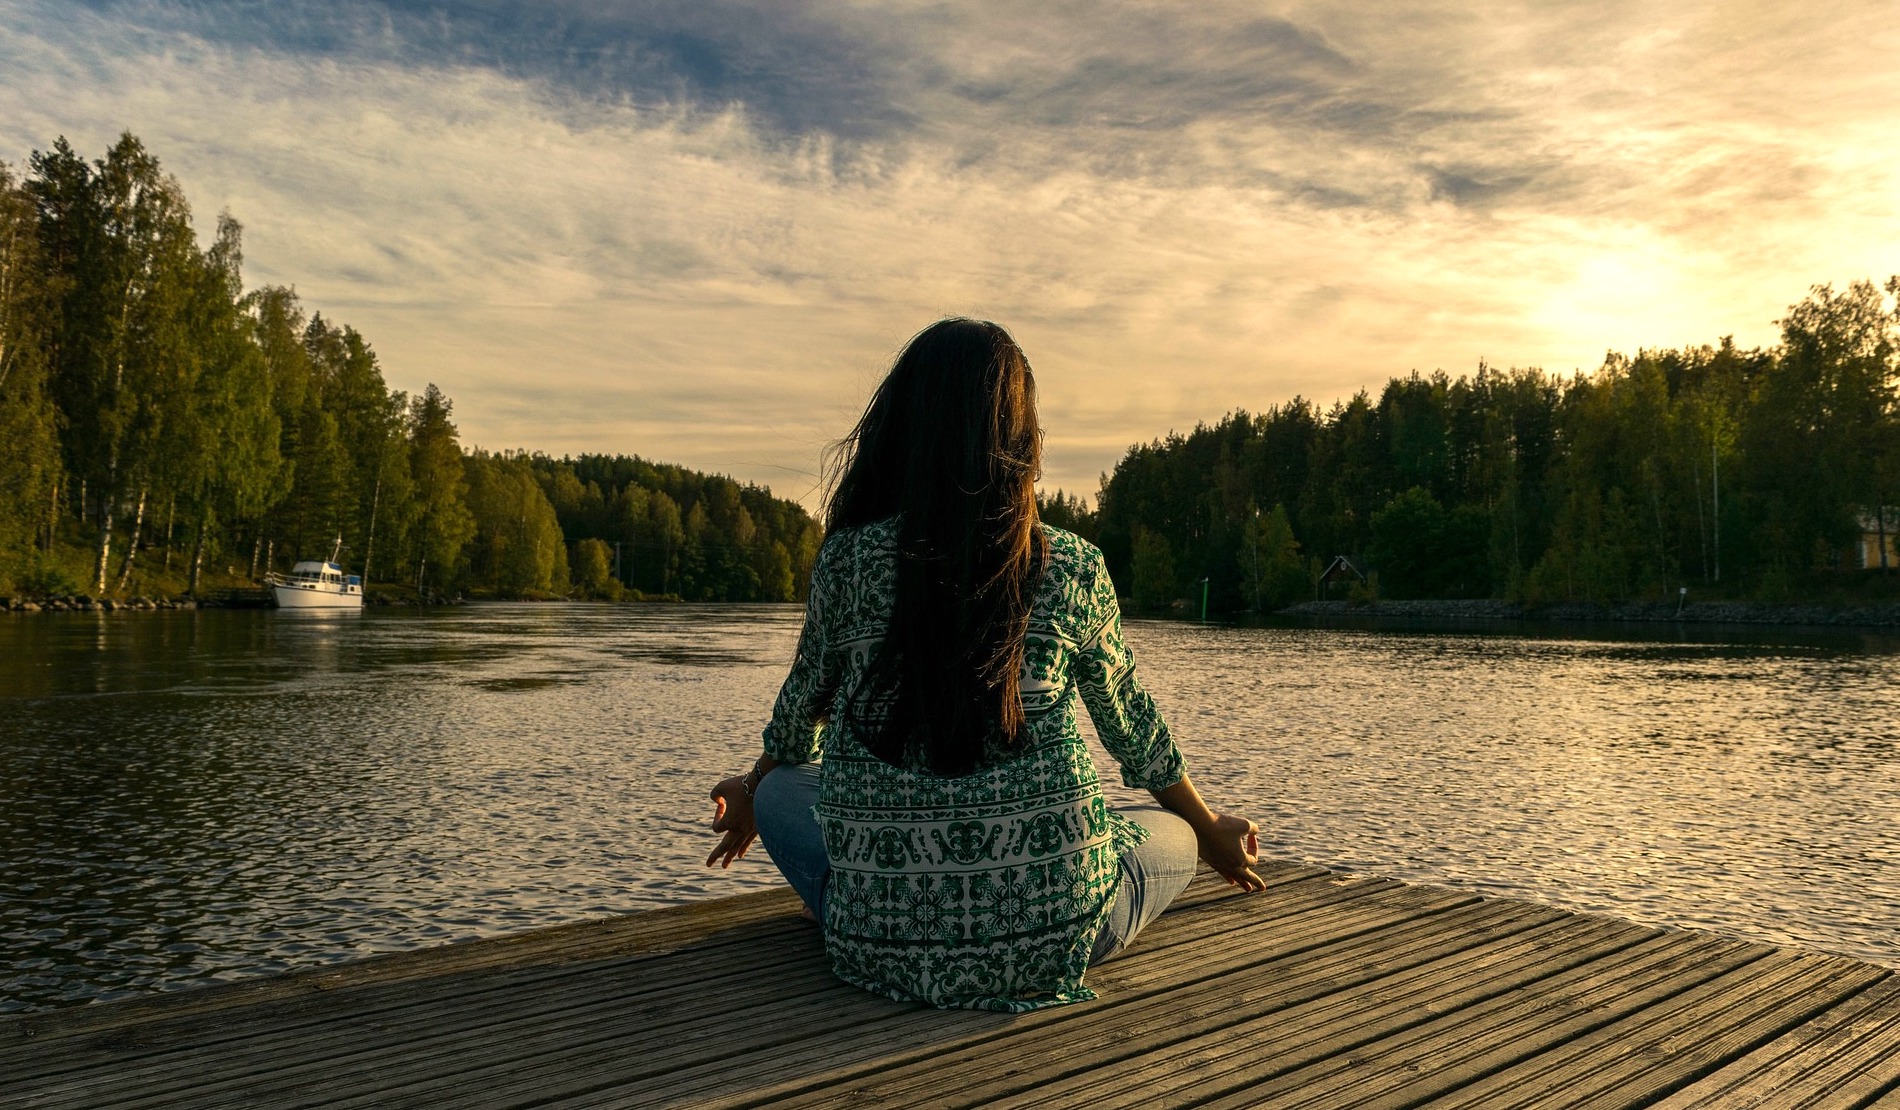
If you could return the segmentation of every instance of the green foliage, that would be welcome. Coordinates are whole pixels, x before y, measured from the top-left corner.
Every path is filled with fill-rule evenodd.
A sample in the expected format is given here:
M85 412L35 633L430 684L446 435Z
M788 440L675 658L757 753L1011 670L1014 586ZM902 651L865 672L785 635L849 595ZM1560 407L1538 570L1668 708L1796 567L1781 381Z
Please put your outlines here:
M1310 597L1312 572L1300 552L1285 506L1276 504L1271 513L1255 515L1243 529L1238 563L1243 576L1243 596L1255 612L1271 611Z
M432 382L411 404L409 444L411 467L419 489L414 559L418 589L426 589L432 581L445 586L451 585L462 562L463 547L476 535L477 523L466 504L467 478L456 428L450 419L451 404Z
M416 398L389 389L374 349L355 329L306 312L288 287L242 290L241 228L228 214L220 217L211 244L200 249L182 190L133 136L125 135L100 160L86 162L63 139L32 158L32 174L20 183L0 165L0 489L0 579L46 589L71 583L36 568L57 565L86 528L93 590L132 591L143 578L172 584L172 564L181 561L192 590L208 560L239 580L341 549L367 581L402 581L432 592L477 590L511 596L553 596L570 590L568 548L585 559L583 586L592 597L638 596L641 591L710 600L794 600L808 578L822 532L802 509L758 487L630 457L464 456L448 398L433 385ZM134 567L140 550L162 548L158 568ZM599 561L605 546L614 545L619 579Z
M1380 571L1382 592L1389 598L1464 598L1489 596L1490 516L1481 506L1463 505L1447 510L1422 487L1415 486L1398 495L1372 516L1368 557Z
M619 548L620 583L643 594L674 595L688 600L791 601L800 599L823 535L820 526L797 504L776 498L763 488L629 456L586 456L558 459L537 455L528 458L568 539L596 539Z
M1136 606L1147 609L1163 607L1178 597L1178 591L1173 558L1166 537L1157 532L1143 528L1137 531L1134 544L1133 567L1133 599Z
M15 182L8 169L0 164L0 491L0 578L9 566L22 566L30 556L36 538L49 526L58 471L55 410L47 392L48 338L51 325L50 280L40 252L37 219L31 196Z
M49 560L37 560L26 565L15 579L15 587L30 596L39 597L66 596L78 594L83 591L78 581L61 566Z
M1037 505L1039 518L1044 523L1073 533L1085 539L1093 541L1095 537L1096 518L1082 498L1070 495L1059 489L1053 495L1045 495L1037 491Z
M1642 549L1642 536L1621 489L1612 489L1607 500L1594 489L1578 490L1559 518L1552 543L1529 575L1525 588L1526 599L1536 602L1559 601L1611 602L1631 596L1636 587L1632 553Z
M466 551L470 582L500 597L543 597L568 591L569 571L565 541L553 510L536 479L531 464L525 456L494 456L478 450L465 459L468 510L475 527Z
M575 587L584 597L608 600L619 600L628 595L628 589L613 576L613 550L604 540L590 538L579 541L575 546L571 562Z
M182 188L129 133L91 162L59 139L19 178L0 165L0 489L0 581L135 593L145 581L196 581L207 564L240 580L329 552L339 537L359 573L439 592L565 593L571 551L583 591L719 600L795 601L806 585L823 531L803 509L756 486L629 456L464 455L448 398L432 385L415 398L389 389L372 345L352 328L306 312L290 288L242 289L241 227L227 214L201 247ZM1060 490L1037 501L1043 519L1095 542L1138 606L1163 607L1206 578L1213 610L1268 609L1308 595L1312 564L1352 555L1387 596L1606 601L1670 597L1684 584L1702 596L1837 597L1882 576L1857 569L1861 518L1900 501L1900 279L1817 287L1787 312L1777 347L1743 352L1732 344L1610 355L1596 372L1563 377L1533 369L1402 376L1324 408L1302 398L1129 448L1090 505Z
M1259 607L1256 505L1282 505L1300 548L1323 561L1346 554L1380 577L1377 589L1389 597L1513 597L1529 601L1663 599L1685 584L1708 594L1788 599L1876 588L1857 566L1858 520L1878 505L1900 506L1900 277L1881 287L1862 281L1839 293L1823 285L1788 311L1779 348L1744 352L1725 339L1715 346L1610 356L1596 373L1563 378L1533 369L1501 372L1483 364L1469 377L1411 375L1321 410L1300 398L1256 416L1244 412L1130 450L1103 483L1091 524L1113 574L1140 595L1137 539L1150 533L1166 543L1178 581L1210 577L1215 609Z
M88 166L61 140L50 153L33 155L35 175L26 188L36 201L42 253L60 274L48 283L57 323L50 345L52 394L63 418L63 463L92 503L78 508L97 525L93 590L106 591L115 531L129 506L136 528L155 488L191 468L202 438L188 434L189 405L197 389L204 349L195 341L201 298L218 293L203 271L212 264L198 248L183 191L131 134L124 134L103 158ZM137 546L127 546L126 571Z
M1357 604L1377 601L1380 597L1380 578L1376 571L1367 575L1365 579L1351 582L1348 588L1347 601Z

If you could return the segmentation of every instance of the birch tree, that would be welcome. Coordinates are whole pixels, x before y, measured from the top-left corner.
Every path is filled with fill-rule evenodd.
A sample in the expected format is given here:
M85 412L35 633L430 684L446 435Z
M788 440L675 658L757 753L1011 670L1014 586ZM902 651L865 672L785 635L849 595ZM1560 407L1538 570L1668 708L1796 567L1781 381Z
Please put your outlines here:
M179 186L133 136L126 132L102 159L87 168L61 139L52 152L34 154L35 196L44 232L66 272L58 293L61 336L54 365L54 395L66 422L64 453L68 469L82 481L96 528L94 590L104 593L116 524L122 512L131 511L134 544L158 468L170 401L188 387L192 366L184 321L197 255L188 205Z

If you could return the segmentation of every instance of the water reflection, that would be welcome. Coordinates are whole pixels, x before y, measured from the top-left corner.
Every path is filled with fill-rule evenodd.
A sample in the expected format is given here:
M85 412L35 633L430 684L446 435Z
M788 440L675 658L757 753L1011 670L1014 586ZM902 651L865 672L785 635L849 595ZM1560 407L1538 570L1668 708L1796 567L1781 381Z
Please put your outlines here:
M1143 624L1143 664L1171 694L1209 708L1176 710L1177 721L1222 738L1255 737L1242 756L1220 742L1202 772L1221 791L1252 791L1283 855L1396 877L1454 883L1661 923L1699 925L1900 964L1900 804L1887 786L1896 770L1890 723L1900 719L1899 657L1891 640L1860 641L1864 654L1845 653L1832 637L1768 645L1538 640L1512 636L1258 630L1241 632ZM1213 671L1194 656L1253 653L1263 665L1253 674Z
M0 770L0 1009L33 1008L317 963L721 894L771 883L769 865L750 859L728 874L704 870L706 786L747 761L798 634L797 608L518 606L295 617L268 612L43 615L0 620ZM1526 634L1129 624L1144 673L1210 794L1259 819L1274 855L1832 950L1900 966L1900 813L1891 722L1900 719L1900 650L1879 637L1548 638Z

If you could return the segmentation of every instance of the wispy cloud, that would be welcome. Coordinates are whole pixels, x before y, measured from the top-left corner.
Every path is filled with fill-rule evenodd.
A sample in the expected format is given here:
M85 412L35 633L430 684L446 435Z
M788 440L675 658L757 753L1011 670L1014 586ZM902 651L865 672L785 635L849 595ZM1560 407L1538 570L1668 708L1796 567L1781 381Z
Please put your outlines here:
M249 280L297 284L307 303L366 332L398 387L436 380L455 398L467 438L491 446L638 451L806 492L822 443L841 433L898 344L938 313L972 311L1012 326L1044 379L1050 483L1088 490L1125 445L1242 406L1258 408L1300 393L1326 401L1409 370L1497 364L1590 368L1607 348L1773 338L1773 318L1808 285L1898 270L1895 33L1880 4L1840 4L1819 18L1761 4L1441 5L1076 4L644 3L40 3L0 0L0 156L15 162L61 133L96 153L123 127L144 137L205 211L227 207L246 223Z

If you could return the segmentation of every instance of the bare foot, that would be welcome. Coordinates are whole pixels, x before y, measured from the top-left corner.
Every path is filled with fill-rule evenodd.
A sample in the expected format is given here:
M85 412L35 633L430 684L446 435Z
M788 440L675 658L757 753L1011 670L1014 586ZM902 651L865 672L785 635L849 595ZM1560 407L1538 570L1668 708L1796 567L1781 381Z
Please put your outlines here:
M801 903L801 908L798 916L805 920L817 924L817 917L810 907Z

